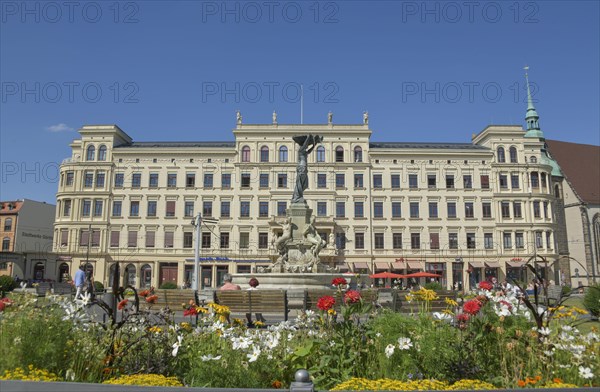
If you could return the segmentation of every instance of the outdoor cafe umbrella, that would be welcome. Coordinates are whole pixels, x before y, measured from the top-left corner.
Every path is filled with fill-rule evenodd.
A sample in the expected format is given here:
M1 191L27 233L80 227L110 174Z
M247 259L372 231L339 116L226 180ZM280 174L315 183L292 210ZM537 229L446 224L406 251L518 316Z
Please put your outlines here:
M442 275L432 273L424 272L416 272L418 273L414 273L403 276L403 277L412 278L433 278L442 277Z
M370 278L377 279L377 278L384 279L396 279L403 278L406 276L404 275L398 274L385 271L387 272L382 272L370 275L369 276ZM391 285L391 280L390 282L390 287Z

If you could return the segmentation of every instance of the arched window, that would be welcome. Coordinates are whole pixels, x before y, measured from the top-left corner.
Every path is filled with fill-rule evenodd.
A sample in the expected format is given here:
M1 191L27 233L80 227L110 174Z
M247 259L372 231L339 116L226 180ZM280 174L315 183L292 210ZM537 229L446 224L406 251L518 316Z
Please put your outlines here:
M554 188L554 195L556 198L560 198L561 197L559 185L557 183Z
M344 150L342 146L337 146L335 152L335 161L338 162L344 162Z
M250 162L250 147L248 146L244 146L242 149L242 162Z
M136 281L136 269L134 265L132 264L128 264L125 268L124 281L124 285L130 285L134 287L135 287Z
M269 162L269 148L266 146L262 146L260 152L260 162Z
M148 288L151 287L152 273L152 267L148 264L146 264L141 267L141 276L140 287Z
M2 241L2 250L5 251L10 250L10 238L8 237L4 237Z
M45 264L42 262L37 262L34 267L34 279L37 280L42 280L44 279L45 269Z
M362 148L359 146L358 146L354 148L354 162L361 162L363 161L362 154Z
M87 148L86 160L88 161L92 161L95 160L95 146L91 145Z
M69 267L67 263L61 263L59 267L59 282L66 282L70 280L69 273Z
M101 145L99 148L98 153L98 161L106 161L106 155L107 149L105 145Z
M500 163L504 163L505 161L505 151L503 147L498 147L497 152L497 161Z
M530 163L537 163L537 158L535 156L531 156L530 159Z
M109 278L108 282L107 287L112 287L113 284L116 271L116 263L114 263L110 266L109 271Z
M12 228L12 218L6 218L4 224L4 231L6 232L10 232Z
M317 158L317 162L325 162L325 149L323 146L319 146L317 149L317 153L316 158Z
M592 220L592 221L595 243L596 254L600 256L600 213L596 213Z
M516 147L512 146L509 150L510 162L512 163L516 163L518 162L517 157L517 152Z
M279 149L279 162L288 162L288 150L286 146L281 146Z

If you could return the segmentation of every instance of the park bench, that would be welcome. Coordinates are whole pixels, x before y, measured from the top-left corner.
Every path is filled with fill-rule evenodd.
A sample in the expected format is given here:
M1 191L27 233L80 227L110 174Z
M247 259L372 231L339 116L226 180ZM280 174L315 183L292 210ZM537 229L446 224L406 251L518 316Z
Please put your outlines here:
M228 307L232 317L244 319L249 312L254 318L254 314L260 313L268 320L273 321L273 318L278 321L282 319L288 321L288 307L287 294L285 290L229 290L223 291L217 290L214 294L214 302Z
M561 300L563 296L562 293L562 286L558 285L550 285L547 289L547 301L548 306L553 307L557 305ZM540 298L540 302L545 305L546 301L543 295L541 295Z
M56 295L72 295L73 293L73 287L70 283L62 282L57 282L52 285L53 293Z
M36 287L35 286L37 296L43 297L44 296L49 292L51 291L51 288L52 286L50 282L42 282L38 283Z
M196 304L195 292L191 290L187 289L180 290L174 289L157 289L154 293L158 298L152 308L168 308L173 311L183 310L184 306L188 306L191 299Z

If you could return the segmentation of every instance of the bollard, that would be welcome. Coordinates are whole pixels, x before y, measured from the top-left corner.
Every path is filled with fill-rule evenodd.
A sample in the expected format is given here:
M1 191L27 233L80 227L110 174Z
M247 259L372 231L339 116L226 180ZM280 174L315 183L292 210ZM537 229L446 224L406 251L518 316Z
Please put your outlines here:
M310 378L308 371L304 369L301 369L295 372L295 381L290 384L290 392L314 392L314 385Z

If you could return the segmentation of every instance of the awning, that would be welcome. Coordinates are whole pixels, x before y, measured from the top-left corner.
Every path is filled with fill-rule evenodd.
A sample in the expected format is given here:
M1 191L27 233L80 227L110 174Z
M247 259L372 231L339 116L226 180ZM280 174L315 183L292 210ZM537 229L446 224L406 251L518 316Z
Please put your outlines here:
M500 263L496 261L491 262L487 262L487 260L485 263L486 267L491 268L500 268Z
M473 268L482 268L484 267L484 263L482 262L469 262L469 265Z
M519 261L506 261L506 264L511 267L515 267L520 268L524 266L525 264L525 262Z
M354 264L353 262L354 269L368 269L368 263L366 262L355 262Z
M389 263L387 262L375 262L375 268L378 269L385 269L385 270L389 269Z
M338 268L340 272L345 272L349 271L349 267L347 263L343 263L339 265Z
M422 269L423 267L421 262L417 261L409 261L407 262L408 266L408 269Z

